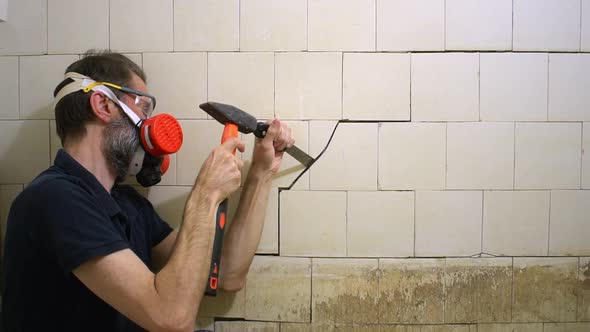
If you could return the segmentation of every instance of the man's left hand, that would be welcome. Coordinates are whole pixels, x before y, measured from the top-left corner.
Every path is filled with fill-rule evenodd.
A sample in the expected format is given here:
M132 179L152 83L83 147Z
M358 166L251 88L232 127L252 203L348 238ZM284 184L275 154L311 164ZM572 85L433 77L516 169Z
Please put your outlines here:
M262 139L256 139L253 155L252 170L260 171L271 176L277 173L280 167L285 149L294 145L295 141L291 130L288 126L277 119L270 121L266 136Z

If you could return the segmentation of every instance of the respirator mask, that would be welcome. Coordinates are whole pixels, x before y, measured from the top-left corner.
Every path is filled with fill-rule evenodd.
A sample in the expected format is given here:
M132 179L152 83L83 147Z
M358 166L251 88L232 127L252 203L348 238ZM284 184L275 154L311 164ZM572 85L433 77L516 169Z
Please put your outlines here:
M120 107L135 127L140 137L140 145L135 151L128 169L128 174L136 177L139 184L145 187L153 186L161 181L161 177L168 170L170 163L169 155L177 152L182 145L183 137L181 126L173 116L165 113L151 116L156 103L155 97L139 91L107 82L97 82L86 76L73 72L67 72L64 81L60 84L61 88L55 95L54 106L65 96L78 91L86 93L93 91L101 92ZM141 118L115 95L111 88L135 96L135 105L145 114L145 120Z

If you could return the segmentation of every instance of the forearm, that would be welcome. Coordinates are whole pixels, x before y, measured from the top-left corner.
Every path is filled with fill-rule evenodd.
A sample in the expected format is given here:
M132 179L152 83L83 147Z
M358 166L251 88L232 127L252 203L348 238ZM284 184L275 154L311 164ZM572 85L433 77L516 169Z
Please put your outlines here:
M260 239L262 233L272 180L272 176L266 172L259 171L254 166L247 176L235 216L227 231L224 243L222 258L220 286L225 289L232 290L241 288L244 280L257 249Z
M184 319L188 317L196 317L199 304L203 296L209 269L212 250L212 241L215 229L214 221L217 204L204 194L200 193L198 189L194 189L186 203L183 221L172 253L168 261L162 270L156 274L154 286L166 308L170 310L169 315L178 315Z

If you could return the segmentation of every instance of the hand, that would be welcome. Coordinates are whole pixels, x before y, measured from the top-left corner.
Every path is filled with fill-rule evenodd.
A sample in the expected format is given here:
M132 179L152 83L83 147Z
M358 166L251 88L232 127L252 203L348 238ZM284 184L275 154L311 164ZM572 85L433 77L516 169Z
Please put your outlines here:
M196 181L195 187L199 189L206 195L212 198L214 203L218 204L239 188L241 181L241 170L244 162L232 154L233 150L237 148L240 152L244 152L245 146L243 142L236 138L232 138L213 150L202 166Z
M267 122L270 124L266 136L262 139L256 139L253 156L252 166L252 170L260 171L271 176L275 174L279 170L284 152L285 149L294 145L295 141L291 130L288 126L277 119Z

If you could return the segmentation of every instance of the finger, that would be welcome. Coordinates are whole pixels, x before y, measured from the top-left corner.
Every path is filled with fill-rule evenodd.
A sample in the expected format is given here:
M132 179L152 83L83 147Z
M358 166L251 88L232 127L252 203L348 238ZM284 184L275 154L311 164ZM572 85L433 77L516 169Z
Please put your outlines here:
M237 149L241 152L245 152L245 146L244 142L237 138L233 138L226 140L222 145L223 148L229 151L234 151L232 150Z
M236 161L237 168L241 171L244 165L244 161L236 157L235 161Z
M280 134L274 142L274 146L276 150L283 150L289 142L290 139L292 135L291 130L287 125L283 124L282 124L281 128L281 132Z
M277 142L280 144L276 145L275 146L275 150L278 151L282 151L286 149L287 147L288 141L284 140L280 142Z
M288 148L294 146L295 144L295 138L293 137L291 137L288 144L287 145Z
M280 120L277 119L273 119L270 123L267 133L264 139L263 140L267 142L273 142L279 137L282 130L281 124Z

